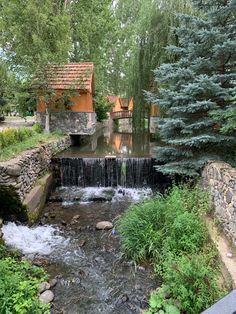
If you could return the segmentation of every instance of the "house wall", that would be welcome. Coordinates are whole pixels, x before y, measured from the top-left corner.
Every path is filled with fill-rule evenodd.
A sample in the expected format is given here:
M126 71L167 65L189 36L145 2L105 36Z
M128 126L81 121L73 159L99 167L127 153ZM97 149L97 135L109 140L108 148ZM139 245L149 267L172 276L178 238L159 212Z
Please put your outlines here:
M159 106L158 105L152 104L150 110L150 115L151 117L155 117L159 115Z
M75 112L67 110L66 111L50 112L49 119L50 117L50 131L54 131L59 130L65 134L84 135L92 135L96 130L96 112ZM43 128L45 128L45 124L46 116L44 112L36 112L36 119L39 124L40 123Z
M112 112L122 111L121 106L120 100L118 99L117 99L113 108L112 107Z
M74 104L67 109L67 110L75 112L94 112L93 99L92 94L88 92L84 93L81 92L77 95L73 95L70 99L70 101ZM64 104L60 103L60 101L55 101L50 104L50 111L57 112L66 110ZM43 97L39 97L37 104L37 112L45 112L45 103ZM59 98L64 91L60 90L59 89L56 93L55 100Z

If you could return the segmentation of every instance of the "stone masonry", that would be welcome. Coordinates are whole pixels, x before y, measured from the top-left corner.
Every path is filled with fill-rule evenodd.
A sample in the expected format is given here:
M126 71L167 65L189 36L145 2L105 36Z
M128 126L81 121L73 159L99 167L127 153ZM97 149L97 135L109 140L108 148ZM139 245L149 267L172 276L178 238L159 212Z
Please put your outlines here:
M51 158L57 153L67 148L71 145L71 140L69 136L66 136L61 139L52 141L44 144L39 147L32 150L29 150L19 155L18 157L5 162L0 162L0 185L10 185L14 186L20 197L23 202L26 195L34 186L37 180L45 174L49 170L50 166Z
M236 243L236 169L232 167L228 164L223 162L209 162L204 169L202 175L203 183L204 187L209 188L212 196L215 213L223 227L226 234Z
M60 112L54 112L50 113L50 131L54 131L59 130L66 134L90 135L94 134L96 130L96 113L92 112L79 112L65 111ZM45 125L45 113L36 112L36 117L37 121L41 124L44 129Z

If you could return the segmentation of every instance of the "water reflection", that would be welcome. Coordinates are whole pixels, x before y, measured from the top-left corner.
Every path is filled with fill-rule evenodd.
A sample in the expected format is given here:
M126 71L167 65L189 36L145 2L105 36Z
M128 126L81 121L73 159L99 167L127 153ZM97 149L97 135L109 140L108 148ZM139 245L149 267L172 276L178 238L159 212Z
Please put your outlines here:
M117 156L131 156L135 157L150 156L150 137L148 133L140 133L136 134L134 133L112 132L106 129L101 133L97 133L93 136L91 136L86 144L74 146L70 148L65 152L64 152L58 156L65 157L82 156L97 156L95 157L102 156L114 155Z

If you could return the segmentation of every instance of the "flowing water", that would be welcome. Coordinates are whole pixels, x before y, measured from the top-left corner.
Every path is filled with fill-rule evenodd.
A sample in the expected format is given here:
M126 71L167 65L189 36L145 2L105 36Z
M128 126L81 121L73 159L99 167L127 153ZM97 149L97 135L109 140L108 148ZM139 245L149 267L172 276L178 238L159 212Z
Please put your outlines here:
M104 135L100 141L107 144L109 148L104 151L104 147L96 146L95 150L87 150L86 145L81 148L72 148L55 158L53 164L57 185L43 211L38 224L30 227L18 225L11 223L4 225L3 230L5 241L10 245L18 248L30 259L44 258L49 262L47 269L51 277L58 277L58 282L54 290L55 296L52 313L79 314L122 314L141 313L143 309L147 308L147 301L151 291L161 283L153 275L151 268L148 264L135 265L120 254L120 238L115 226L117 220L120 216L131 204L139 202L152 196L151 185L157 185L157 180L161 187L165 181L162 176L153 175L153 158L150 158L149 143L139 145L144 148L141 155L134 157L134 149L123 142L123 151L130 152L130 155L116 157L111 158L111 154L117 153L114 149L114 139L111 144ZM111 221L114 226L112 230L96 230L95 225L101 221ZM110 152L109 159L105 156Z

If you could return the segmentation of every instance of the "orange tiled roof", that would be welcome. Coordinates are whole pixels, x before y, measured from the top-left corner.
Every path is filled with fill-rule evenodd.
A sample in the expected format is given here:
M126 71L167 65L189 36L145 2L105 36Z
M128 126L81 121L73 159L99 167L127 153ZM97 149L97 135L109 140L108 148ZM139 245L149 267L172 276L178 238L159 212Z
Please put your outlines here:
M115 103L119 98L120 97L113 95L109 95L111 96L107 96L107 98L108 102L113 103Z
M93 94L94 90L93 81L93 76L94 66L92 62L84 62L80 63L72 63L61 65L50 65L48 79L50 88L57 89L74 89L79 90L88 91Z

